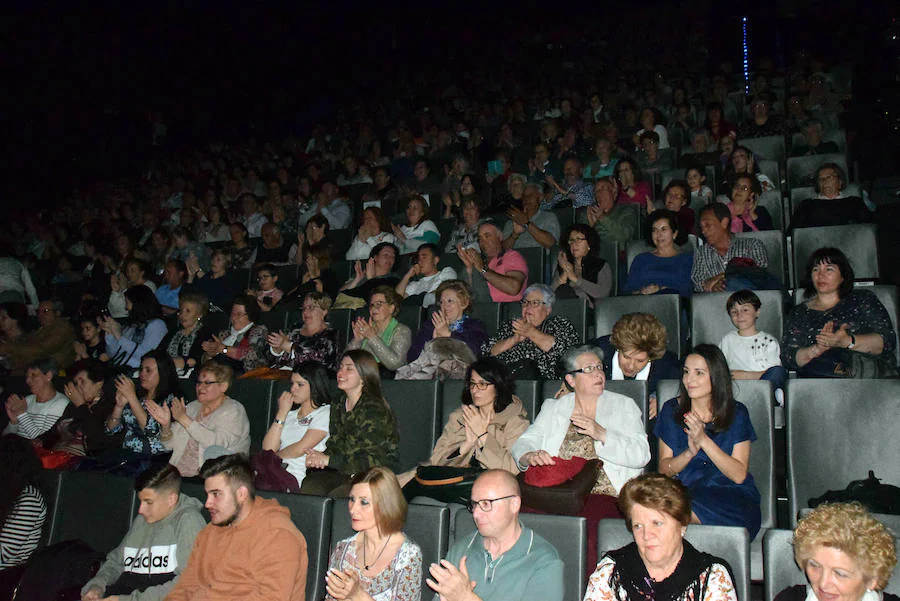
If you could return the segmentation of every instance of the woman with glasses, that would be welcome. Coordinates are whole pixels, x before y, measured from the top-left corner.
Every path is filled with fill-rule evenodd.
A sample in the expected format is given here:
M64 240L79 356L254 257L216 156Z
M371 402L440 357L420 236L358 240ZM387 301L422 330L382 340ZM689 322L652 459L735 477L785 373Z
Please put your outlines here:
M158 404L151 400L147 400L147 410L161 426L159 438L166 449L172 451L170 463L177 468L184 478L198 475L207 453L212 452L215 456L240 453L247 455L250 447L249 420L243 405L226 395L232 382L233 372L228 366L210 361L201 367L196 384L197 399L186 405L183 398L174 398L170 405Z
M816 171L814 177L815 193L812 198L805 199L799 203L791 219L791 229L800 228L874 222L874 216L859 196L847 194L844 190L846 183L846 176L842 167L835 163L829 162L821 165Z
M429 460L427 465L462 467L475 467L485 469L504 469L515 475L519 471L510 450L513 444L531 425L521 399L515 396L515 381L505 365L494 357L486 357L478 360L467 368L460 407L451 412ZM421 495L427 496L427 491L412 481L415 469L399 476L408 499Z
M758 205L759 197L762 193L762 188L759 182L755 177L748 175L742 175L735 179L730 192L730 201L727 205L731 212L731 233L737 233L755 231L766 231L774 229L772 218L766 208Z
M482 354L496 357L508 366L517 379L546 379L551 380L559 378L558 360L566 350L580 339L573 324L562 316L550 316L556 296L550 287L542 284L534 284L525 289L521 302L522 313L520 318L507 321L499 327L496 335L491 337L482 347Z
M613 280L612 271L607 263L598 256L600 239L595 229L586 224L574 224L565 230L561 238L565 243L564 250L560 251L557 258L557 266L551 288L559 298L580 298L586 300L590 307L594 308L594 301L610 296Z
M450 338L464 342L476 358L481 352L481 347L487 337L486 326L482 321L470 315L472 308L472 293L468 284L461 280L453 280L442 282L435 292L436 303L439 308L431 314L430 318L424 320L407 354L408 362L416 361L429 341L441 338Z
M716 345L700 344L685 359L679 396L668 401L661 408L654 431L659 440L659 473L679 479L688 489L691 497L691 523L745 527L753 539L759 530L761 522L760 495L749 472L751 445L756 436L747 408L733 398L731 373L724 355Z
M409 327L399 322L396 317L399 313L402 299L391 286L379 286L373 290L369 302L369 320L359 317L352 323L353 338L347 346L347 350L362 349L370 352L378 363L383 377L393 377L394 372L406 362L407 354L411 346L412 334Z
M283 331L270 333L267 338L270 348L271 367L283 368L288 367L296 368L309 361L319 362L334 370L337 366L337 360L341 350L337 332L327 321L328 312L332 303L331 298L326 293L314 291L307 294L303 302L300 326L286 335Z
M202 343L204 361L213 359L231 367L234 373L240 374L266 365L268 349L267 337L268 331L264 325L254 323L260 318L260 312L255 296L243 295L234 299L230 316L230 327Z
M597 480L580 515L588 518L588 550L596 549L596 522L607 517L621 517L616 506L616 498L625 482L639 474L650 459L650 452L640 410L634 399L605 390L603 352L598 348L586 345L571 348L563 355L561 362L565 371L564 384L570 392L558 398L546 399L532 425L512 446L511 452L522 472L532 466L554 465L556 459L569 459L579 457L589 460L599 459L603 462ZM589 555L589 565L594 565Z
M329 561L329 568L326 574L326 601L417 601L421 598L422 558L421 548L403 533L408 508L395 475L385 467L374 467L353 476L351 484L348 507L353 535L337 543Z
M209 310L209 302L202 293L192 292L186 292L180 295L177 317L180 327L167 335L161 342L160 347L166 350L171 357L178 372L183 374L200 363L203 352L202 343L212 337L213 331L201 322Z
M693 265L693 252L682 252L678 241L681 235L679 230L677 214L669 210L662 209L653 212L648 218L648 238L654 250L637 255L630 265L624 291L629 294L639 295L667 294L676 293L685 298L690 298L693 287L691 272ZM688 240L685 233L684 241Z

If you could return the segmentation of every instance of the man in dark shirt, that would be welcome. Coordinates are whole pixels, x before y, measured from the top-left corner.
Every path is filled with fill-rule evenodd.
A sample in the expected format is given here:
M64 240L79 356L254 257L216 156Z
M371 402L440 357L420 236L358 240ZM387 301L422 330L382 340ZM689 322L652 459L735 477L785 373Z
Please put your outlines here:
M824 127L821 121L817 119L809 119L804 126L803 133L805 144L797 145L792 149L791 156L795 157L834 153L840 153L838 145L833 141L823 141Z

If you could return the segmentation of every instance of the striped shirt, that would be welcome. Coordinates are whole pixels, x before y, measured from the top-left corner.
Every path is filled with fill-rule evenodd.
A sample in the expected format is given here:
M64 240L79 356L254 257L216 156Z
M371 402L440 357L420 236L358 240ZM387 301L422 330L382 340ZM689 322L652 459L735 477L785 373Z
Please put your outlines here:
M63 414L68 404L68 398L58 391L55 396L43 403L38 402L35 395L28 395L25 400L27 404L26 411L18 416L16 424L11 423L4 429L3 434L15 434L28 439L35 439L52 428Z
M42 495L35 487L29 484L21 492L0 530L0 569L6 569L26 562L37 547L41 537L43 525L47 516L47 508Z

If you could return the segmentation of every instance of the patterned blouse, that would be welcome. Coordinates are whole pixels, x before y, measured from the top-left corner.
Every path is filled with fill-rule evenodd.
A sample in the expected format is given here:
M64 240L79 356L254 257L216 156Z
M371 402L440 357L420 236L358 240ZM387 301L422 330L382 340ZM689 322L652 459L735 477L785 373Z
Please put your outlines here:
M241 362L245 370L249 371L267 365L268 345L267 339L268 331L264 325L254 324L251 328L242 334L237 341L233 343L233 358ZM232 334L231 328L219 332L218 338L223 341Z
M363 589L376 601L418 601L421 597L422 565L422 554L418 545L406 538L390 564L381 572L373 577L368 577L357 566L355 538L359 535L355 535L338 542L329 562L329 569L355 572ZM326 594L326 601L334 601L333 597Z
M838 328L842 324L848 324L850 333L856 335L875 333L882 337L884 346L881 357L892 357L896 343L895 337L889 314L875 294L868 290L856 289L827 311L819 311L809 308L808 301L795 306L785 319L784 338L781 348L783 365L789 369L798 369L796 354L799 349L814 344L816 336L828 321L833 321Z
M122 445L124 450L145 455L155 455L168 452L159 439L160 427L159 423L147 412L147 418L146 426L142 429L129 405L125 405L118 424L112 429L106 428L107 435L116 435L124 429L125 433ZM175 396L171 394L164 399L164 404L170 407ZM141 403L142 408L147 411L145 402L142 398Z
M737 601L737 594L727 568L721 564L715 562L709 570L701 573L700 578L706 592L702 599L694 599L693 591L690 589L678 599L682 601ZM604 557L598 564L596 569L589 579L589 583L583 601L619 601L620 597L619 591L614 591L610 585L610 578L617 562L609 557Z
M501 354L497 355L497 359L509 365L524 359L531 359L536 362L542 378L549 380L559 379L560 373L558 362L565 351L571 346L579 343L580 339L573 324L564 317L551 315L537 328L543 333L553 336L555 341L549 352L545 352L530 340L524 340ZM496 335L491 337L482 347L483 356L490 356L490 350L497 342L513 336L512 321L507 321L500 326Z
M317 361L332 369L337 370L337 361L341 350L337 331L330 326L321 332L312 336L304 336L299 329L293 330L289 335L292 345L290 352L284 352L279 355L270 354L273 359L271 366L275 368L288 367L294 368L307 361Z

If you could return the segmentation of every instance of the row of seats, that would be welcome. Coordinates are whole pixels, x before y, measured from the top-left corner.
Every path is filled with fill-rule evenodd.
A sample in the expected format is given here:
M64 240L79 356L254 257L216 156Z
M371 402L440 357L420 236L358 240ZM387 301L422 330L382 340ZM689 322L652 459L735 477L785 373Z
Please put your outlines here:
M123 537L137 513L139 504L130 479L86 473L45 471L41 475L41 485L49 508L43 543L48 544L79 538L102 552L112 550ZM275 499L290 510L293 522L304 535L308 546L309 566L306 598L318 601L324 597L324 577L329 557L337 542L353 534L343 500L260 491L260 496ZM427 566L445 557L450 544L474 531L475 525L471 515L460 506L420 505L410 504L405 533L421 547L423 559L422 599L429 599L433 593L424 581L428 576ZM523 513L519 516L525 526L532 528L551 543L564 559L565 601L580 601L592 568L586 565L587 547L587 523L584 518ZM751 548L747 531L742 528L704 525L690 525L685 538L697 548L723 558L732 567L738 599L750 599L751 567ZM765 568L764 587L766 601L770 601L785 587L805 583L805 576L793 561L790 530L772 529L765 533L762 545ZM598 525L597 556L628 544L633 540L623 519L606 519ZM182 488L184 493L205 502L205 491L199 482L184 482ZM900 593L900 569L896 568L886 592Z

